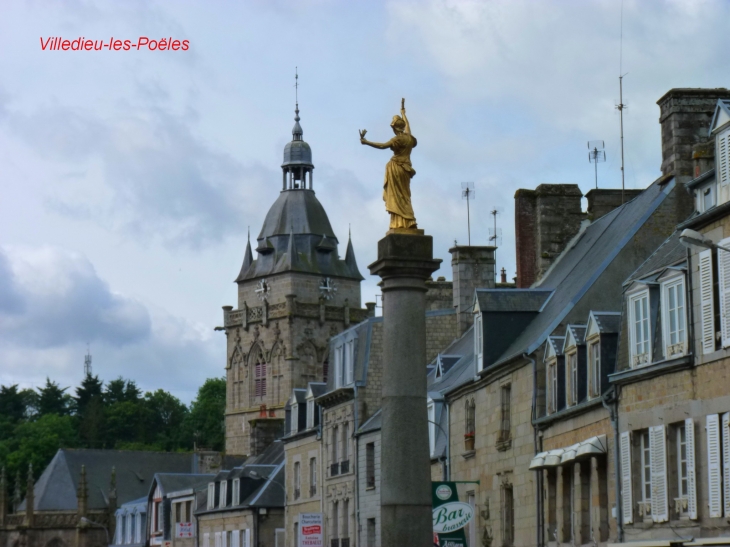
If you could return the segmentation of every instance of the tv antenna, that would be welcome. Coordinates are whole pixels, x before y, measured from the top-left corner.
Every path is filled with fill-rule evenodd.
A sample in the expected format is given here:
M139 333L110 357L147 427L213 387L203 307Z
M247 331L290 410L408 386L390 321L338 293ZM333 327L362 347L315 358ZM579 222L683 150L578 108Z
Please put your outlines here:
M595 169L595 185L596 189L598 188L597 183L597 163L606 161L606 155L604 149L604 141L600 140L594 141L588 141L587 145L589 150L589 162L594 163Z
M490 211L490 213L493 217L493 221L494 225L493 228L489 228L489 243L495 247L494 255L495 261L495 279L497 274L496 261L496 249L501 245L502 241L502 232L501 228L497 228L497 215L503 213L503 207L494 205Z
M475 199L474 182L462 182L462 198L467 201L467 210L468 232L468 245L471 246L470 237L470 209L469 205L471 200Z
M623 0L622 0L621 5L620 36L620 58L619 81L620 93L619 104L615 107L618 109L620 117L620 132L621 154L621 166L622 186L621 203L623 204L625 200L624 198L625 188L624 142L623 127L623 111L628 106L623 103L622 92L622 78L629 73L622 74L622 55L623 33Z
M87 345L87 352L84 359L84 373L85 377L87 376L91 376L92 374L92 356L91 356L88 344Z

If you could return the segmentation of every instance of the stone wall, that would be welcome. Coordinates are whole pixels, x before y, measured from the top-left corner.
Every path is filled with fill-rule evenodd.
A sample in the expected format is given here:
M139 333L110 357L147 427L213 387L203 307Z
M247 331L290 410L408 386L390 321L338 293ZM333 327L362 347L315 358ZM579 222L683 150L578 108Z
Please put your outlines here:
M285 445L286 461L286 470L285 475L287 498L285 521L287 547L299 547L294 543L296 525L299 521L299 513L323 513L322 500L324 469L322 462L321 443L314 431L291 441L287 441ZM301 474L300 489L300 497L295 500L294 493L295 489L294 480L294 463L299 461ZM312 494L310 479L310 463L312 458L316 458L317 472L317 478L316 491Z

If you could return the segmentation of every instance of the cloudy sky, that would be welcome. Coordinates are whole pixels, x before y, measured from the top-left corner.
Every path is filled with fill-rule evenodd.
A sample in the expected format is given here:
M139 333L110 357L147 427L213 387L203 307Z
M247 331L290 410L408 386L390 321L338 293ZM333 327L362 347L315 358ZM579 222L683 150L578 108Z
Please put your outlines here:
M248 228L257 236L266 212L279 193L281 153L293 126L295 65L300 73L299 99L304 137L313 147L316 191L343 246L350 226L360 268L365 275L388 223L381 199L383 169L390 153L360 146L356 129L367 128L373 140L388 139L390 119L405 96L412 129L420 144L411 157L418 174L413 182L414 206L419 225L435 237L435 253L446 265L438 274L450 278L448 247L467 241L466 204L460 197L461 182L474 181L477 193L472 210L472 244L487 245L493 205L504 209L497 219L504 238L496 259L512 278L515 272L513 202L514 190L544 183L577 183L585 193L595 184L585 142L605 139L608 162L599 166L599 186L620 187L618 96L621 0L497 1L442 0L181 2L144 0L119 2L29 0L3 3L0 25L0 384L39 385L47 377L75 386L83 375L83 356L89 343L95 371L105 381L123 375L147 389L166 388L188 403L206 377L224 375L224 336L212 330L221 323L221 305L237 303L234 279L240 267ZM730 87L729 1L623 1L623 56L627 187L643 188L658 176L661 159L657 99L672 87ZM40 40L52 37L98 39L170 38L190 41L188 51L43 51ZM375 280L363 282L363 302L375 299Z

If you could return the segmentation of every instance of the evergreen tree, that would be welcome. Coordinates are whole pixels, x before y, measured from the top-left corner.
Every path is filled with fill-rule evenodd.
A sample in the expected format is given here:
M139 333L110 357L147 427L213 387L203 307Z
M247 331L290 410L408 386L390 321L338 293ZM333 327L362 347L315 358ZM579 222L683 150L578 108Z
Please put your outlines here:
M71 396L65 393L68 388L60 388L59 384L51 381L47 377L45 386L38 389L36 409L39 416L54 414L61 416L69 415L70 410Z
M16 423L25 418L26 408L26 403L24 397L18 389L18 384L10 386L0 386L0 416L11 423Z
M126 380L120 376L120 377L107 383L104 393L104 400L107 405L111 405L115 403L128 402L135 402L139 400L141 393L137 387L135 382L130 380Z
M99 380L98 376L92 376L91 374L87 374L82 382L81 386L76 388L76 395L74 398L75 413L80 416L83 415L84 411L89 403L95 398L102 399L102 394L103 382Z
M154 446L161 450L175 450L181 446L182 438L182 426L188 411L187 407L177 398L162 389L158 389L154 393L146 392L144 400L144 405L147 411L145 418L145 440L147 444Z

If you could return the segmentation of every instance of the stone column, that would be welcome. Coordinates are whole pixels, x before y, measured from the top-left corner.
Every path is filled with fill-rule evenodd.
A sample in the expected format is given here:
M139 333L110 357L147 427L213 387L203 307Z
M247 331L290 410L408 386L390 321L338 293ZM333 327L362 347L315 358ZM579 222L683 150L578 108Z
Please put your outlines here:
M378 244L378 260L369 266L370 273L382 277L383 307L383 378L381 448L381 520L382 546L432 547L432 509L427 407L425 309L426 280L439 266L440 260L434 260L432 254L433 241L431 236L401 233L388 233Z
M564 488L563 467L559 465L556 469L556 517L557 521L556 526L557 532L557 536L555 540L558 544L565 541L565 532L564 528L565 516L565 501L564 497L565 495Z
M590 541L590 537L587 537L586 528L584 521L584 505L586 502L587 494L582 480L581 471L581 462L575 462L573 466L573 498L574 502L573 513L573 531L576 545L581 545Z

